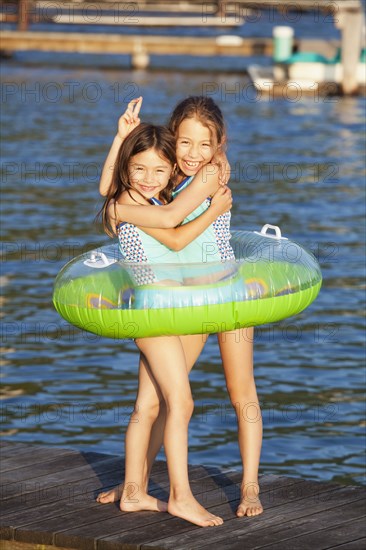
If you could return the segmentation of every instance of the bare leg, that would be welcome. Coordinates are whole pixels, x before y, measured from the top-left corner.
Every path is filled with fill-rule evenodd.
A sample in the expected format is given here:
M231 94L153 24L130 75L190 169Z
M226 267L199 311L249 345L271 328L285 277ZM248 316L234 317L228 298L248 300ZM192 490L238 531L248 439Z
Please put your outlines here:
M241 487L242 500L237 510L237 514L240 518L245 515L254 516L264 512L259 497L258 473L262 438L262 418L256 390L253 369L253 348L254 328L248 328L219 334L218 338L221 356L223 363L228 392L237 416L239 445L243 466L243 477Z
M159 415L153 425L148 450L145 470L146 472L146 486L148 485L151 469L155 460L155 459L163 444L165 422L166 420L166 409L164 401L160 399L160 408ZM187 372L190 373L200 354L207 339L206 335L182 335L184 336L179 336L183 349L186 361Z
M130 441L134 445L146 445L142 438L146 437L148 442L148 450L145 458L139 453L134 455L133 459L137 469L141 471L140 477L144 491L139 494L139 501L144 504L149 504L149 508L158 509L162 511L166 510L167 504L160 501L153 502L144 498L147 493L148 481L153 463L163 443L164 431L166 416L166 408L152 377L145 357L141 354L139 368L139 386L137 398L126 434L126 460L128 455L127 448ZM202 335L179 336L184 351L188 373L192 369L202 350L207 337ZM97 498L98 502L104 504L116 501L121 499L123 488L123 483L110 490L100 493ZM146 423L150 422L150 434L148 429L141 430L138 415L142 415Z
M126 485L122 484L111 490L98 495L97 501L103 504L121 499L120 506L121 510L130 511L150 510L157 511L167 511L167 504L147 494L146 467L146 455L152 427L159 415L161 395L144 357L140 358L143 366L139 371L139 391L126 433L125 440L125 452L126 470L128 468L134 481Z
M170 492L168 504L168 513L203 527L218 525L223 523L222 519L210 513L198 503L191 491L188 476L188 425L194 406L192 399L188 376L185 356L183 347L179 337L142 338L135 342L148 360L151 371L164 399L167 410L164 437L164 447L167 459L170 484ZM125 487L136 482L136 474L132 462L128 468L126 463L125 485L122 499L129 494Z

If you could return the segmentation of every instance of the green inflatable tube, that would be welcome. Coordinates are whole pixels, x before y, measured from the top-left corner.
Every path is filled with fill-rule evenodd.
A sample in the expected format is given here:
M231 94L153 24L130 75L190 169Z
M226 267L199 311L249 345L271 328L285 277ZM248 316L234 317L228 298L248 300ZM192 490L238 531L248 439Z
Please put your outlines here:
M237 260L226 262L208 262L197 264L134 264L126 262L119 251L118 244L108 245L79 256L64 266L55 280L53 300L56 309L62 317L75 326L98 335L118 339L168 335L216 333L278 321L301 312L312 303L318 294L322 281L320 267L315 257L298 244L283 237L278 227L267 225L259 232L233 231L231 243ZM157 284L138 285L139 274L149 272L164 272L164 280Z

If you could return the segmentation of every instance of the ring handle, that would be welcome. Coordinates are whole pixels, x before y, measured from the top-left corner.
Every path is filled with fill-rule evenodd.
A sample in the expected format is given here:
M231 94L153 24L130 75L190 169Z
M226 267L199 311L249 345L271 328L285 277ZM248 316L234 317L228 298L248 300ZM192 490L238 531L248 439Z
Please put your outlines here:
M102 252L100 252L93 250L95 251L91 251L90 256L88 259L84 261L84 265L87 265L88 267L99 268L103 268L108 266L111 265L117 261L114 259L108 259L106 255Z
M267 233L268 229L274 230L275 232L275 237L279 239L282 237L280 228L277 226L269 224L265 224L262 228L260 232L262 234L269 237L274 237L274 235L268 235Z
M269 224L265 224L260 231L260 232L255 231L256 234L261 236L263 237L281 240L288 240L287 238L282 236L280 228L277 226ZM275 234L271 234L267 232L269 230L273 230Z

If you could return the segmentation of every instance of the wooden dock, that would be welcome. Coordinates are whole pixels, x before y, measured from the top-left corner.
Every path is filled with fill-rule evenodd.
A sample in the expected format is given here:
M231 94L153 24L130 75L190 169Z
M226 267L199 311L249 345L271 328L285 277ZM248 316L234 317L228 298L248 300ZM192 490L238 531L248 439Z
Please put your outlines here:
M237 36L225 35L216 37L184 36L174 39L170 36L108 34L96 33L18 31L1 31L1 46L2 50L21 51L34 50L52 52L97 53L122 54L132 54L138 49L143 49L148 55L191 55L214 56L218 55L231 56L266 55L271 55L273 50L272 38L244 38Z
M91 54L127 54L131 56L131 66L138 69L145 69L149 64L150 55L238 56L259 55L271 55L273 47L271 38L255 39L249 38L245 39L238 36L225 35L216 37L180 37L174 40L168 36L107 34L95 33L50 32L16 31L1 31L1 50L5 52L26 51L61 52Z
M216 37L186 36L179 37L179 40L174 40L169 36L139 35L130 35L94 33L18 31L1 31L1 51L6 52L30 51L96 54L101 54L130 55L132 66L138 68L146 68L149 62L149 55L172 55L214 57L224 56L241 58L256 55L273 56L273 38L245 38L235 35L221 35ZM327 41L319 39L295 39L295 46L299 49L309 51L321 51L323 55L331 56L339 45L339 41Z
M168 16L163 16L159 17L153 16L137 16L139 17L119 16L97 15L93 21L81 14L63 14L61 13L49 18L49 21L56 24L83 25L100 25L123 26L148 27L148 28L157 27L200 27L204 28L211 27L239 27L244 23L244 19L240 19L233 17L225 17L225 19L219 17L211 16L203 18L202 16L180 16L176 17Z
M93 452L80 452L63 448L34 446L4 441L1 446L2 509L0 534L2 550L65 549L104 550L209 550L252 550L256 549L277 550L363 550L366 544L365 491L363 487L343 486L272 475L264 475L260 477L261 497L266 512L255 518L236 518L235 511L239 498L240 472L197 466L190 467L190 477L193 491L199 501L212 512L223 517L225 522L221 527L203 529L165 513L142 512L129 514L121 512L116 504L102 505L95 502L96 495L103 489L112 487L121 481L123 473L123 462L121 457ZM167 499L168 481L165 462L159 462L154 466L150 492L163 499Z

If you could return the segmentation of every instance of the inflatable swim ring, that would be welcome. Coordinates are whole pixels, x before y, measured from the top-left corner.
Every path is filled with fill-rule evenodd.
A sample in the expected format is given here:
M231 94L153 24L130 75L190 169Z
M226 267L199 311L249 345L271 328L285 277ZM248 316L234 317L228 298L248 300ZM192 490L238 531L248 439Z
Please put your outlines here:
M296 243L283 237L279 228L266 224L260 232L232 231L231 243L236 257L235 261L184 264L139 264L126 262L120 252L117 244L108 245L78 256L63 267L55 280L53 300L56 309L64 319L82 329L103 336L114 338L130 338L154 336L221 332L278 321L301 312L315 299L320 289L322 279L319 264L314 256ZM164 280L156 284L138 284L151 273L160 272L164 272Z

